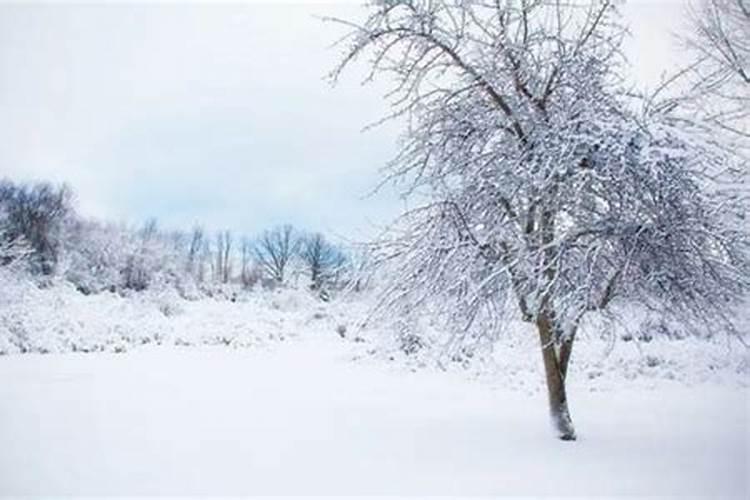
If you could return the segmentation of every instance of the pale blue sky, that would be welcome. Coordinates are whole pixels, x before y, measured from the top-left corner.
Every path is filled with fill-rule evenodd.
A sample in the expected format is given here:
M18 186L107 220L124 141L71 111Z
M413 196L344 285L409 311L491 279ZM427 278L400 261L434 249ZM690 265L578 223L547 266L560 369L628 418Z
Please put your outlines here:
M298 225L357 238L373 234L372 223L384 222L397 212L400 203L389 193L363 199L378 180L378 170L395 151L396 125L390 125L362 134L361 128L386 113L381 86L362 87L354 74L332 89L323 78L336 62L339 51L328 48L339 32L334 26L320 22L314 15L356 16L362 12L356 4L280 3L230 5L70 6L0 5L0 173L19 180L45 179L70 183L78 194L78 209L85 215L137 223L155 215L165 227L187 228L198 221L211 229L229 228L250 234L272 224L288 221ZM629 2L623 9L634 33L627 48L639 79L652 86L680 55L669 31L679 29L684 1Z

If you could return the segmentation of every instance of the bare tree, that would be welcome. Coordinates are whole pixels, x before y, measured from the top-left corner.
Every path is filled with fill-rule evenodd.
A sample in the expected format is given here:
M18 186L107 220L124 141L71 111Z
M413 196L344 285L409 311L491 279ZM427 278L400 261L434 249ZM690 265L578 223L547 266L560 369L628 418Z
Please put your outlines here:
M195 226L192 231L190 237L190 241L188 246L188 250L186 267L189 274L196 274L197 267L202 264L200 261L201 252L204 238L204 232L201 226Z
M697 60L691 72L702 110L710 119L726 130L740 134L746 138L750 137L750 0L701 0L689 10L693 30L691 34L685 38L688 48L696 55Z
M231 258L232 238L231 233L229 230L217 233L216 258L216 274L217 281L224 283L228 283L231 277Z
M248 238L243 238L241 246L241 265L240 280L243 286L250 289L260 278L257 269L253 268L252 263L253 249L254 245L252 240Z
M255 242L253 248L253 254L257 263L266 275L278 283L283 283L288 264L295 255L298 249L299 241L293 226L287 224L265 231Z
M208 238L204 238L200 247L198 260L196 280L200 283L206 282L207 276L206 263L208 263L208 277L213 273L213 268L211 256L212 251L210 242Z
M130 289L137 291L145 290L150 284L153 276L156 270L159 266L157 262L160 258L156 240L159 236L158 229L158 221L154 218L149 218L142 228L137 232L134 245L126 260L125 266L122 271L124 287Z
M310 285L312 290L319 290L334 277L335 273L342 265L346 260L342 251L338 248L326 240L324 236L320 233L312 233L301 238L299 254L302 261L305 265L310 275L311 283Z
M624 60L619 49L625 32L614 4L606 1L587 4L543 0L514 2L384 1L375 1L364 24L338 21L351 29L348 48L333 78L360 56L370 55L371 77L386 75L395 83L391 95L394 115L409 120L398 156L390 163L387 179L396 181L418 206L405 212L379 242L380 260L390 262L392 278L381 299L380 310L404 312L433 303L435 312L455 334L454 342L495 338L499 329L487 327L505 311L513 311L534 326L539 337L553 425L559 438L572 441L576 436L569 410L565 384L574 341L583 318L589 313L615 311L616 304L644 303L685 320L728 320L728 309L749 287L748 237L740 227L747 205L726 181L736 159L698 134L692 137L693 124L673 118L666 106L644 107L622 88Z

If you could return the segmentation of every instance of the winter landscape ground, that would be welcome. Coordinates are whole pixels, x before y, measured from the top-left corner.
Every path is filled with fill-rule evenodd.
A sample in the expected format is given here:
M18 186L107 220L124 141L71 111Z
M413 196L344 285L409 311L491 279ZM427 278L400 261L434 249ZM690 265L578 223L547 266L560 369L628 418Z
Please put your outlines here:
M0 472L0 495L320 494L325 495L464 495L557 496L562 482L567 496L620 496L740 498L748 496L749 403L747 350L726 336L708 339L601 340L595 335L581 342L571 367L570 398L580 435L576 444L553 440L548 429L541 361L534 336L516 332L471 362L433 363L435 353L405 355L384 332L357 328L365 311L361 299L347 299L326 303L304 290L246 293L236 302L220 299L189 301L155 294L125 298L112 294L85 296L64 285L44 290L29 288L25 299L4 310L4 322L33 333L34 345L50 352L0 356Z

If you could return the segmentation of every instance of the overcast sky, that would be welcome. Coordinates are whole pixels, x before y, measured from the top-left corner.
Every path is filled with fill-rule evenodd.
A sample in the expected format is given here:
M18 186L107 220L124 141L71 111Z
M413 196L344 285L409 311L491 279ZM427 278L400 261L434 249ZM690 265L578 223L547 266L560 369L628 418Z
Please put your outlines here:
M187 229L195 223L249 233L283 221L359 239L373 233L372 224L387 221L400 205L389 193L364 198L378 180L378 170L395 151L396 125L361 133L362 127L384 115L383 86L362 87L354 74L333 88L323 78L336 62L339 51L329 47L340 31L318 20L315 15L360 16L358 4L289 3L271 2L236 5L76 6L0 5L0 176L18 180L42 179L67 182L76 190L78 211L88 216L137 223L154 215L164 227ZM662 73L672 67L681 55L671 33L681 28L684 4L676 0L630 1L623 9L633 35L626 48L642 85L655 85Z

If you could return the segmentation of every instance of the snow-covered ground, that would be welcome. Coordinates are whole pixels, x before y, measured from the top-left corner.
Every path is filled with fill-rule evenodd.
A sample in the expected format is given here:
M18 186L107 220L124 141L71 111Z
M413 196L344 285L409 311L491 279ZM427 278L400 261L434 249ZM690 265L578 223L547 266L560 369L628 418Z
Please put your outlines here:
M750 492L747 476L750 429L747 349L725 337L639 340L603 339L594 332L580 339L571 365L570 400L580 439L574 443L557 442L548 430L539 351L534 336L518 331L497 343L494 350L454 362L432 363L438 352L433 345L407 357L382 331L357 328L367 304L347 298L324 304L304 291L258 292L230 299L186 301L167 295L141 294L126 299L109 293L87 297L58 285L42 291L31 287L0 310L0 344L8 354L0 358L0 495L93 494L247 494L594 495L702 496L708 498L747 497Z
M0 357L0 495L65 494L389 494L618 495L746 497L748 493L748 389L708 384L690 388L666 380L655 389L622 387L616 390L586 391L583 379L573 384L571 402L581 439L574 443L558 442L548 433L543 392L528 393L472 381L456 372L410 371L381 362L352 362L352 345L332 335L295 339L264 348L234 350L224 347L148 347L126 353L26 355Z

